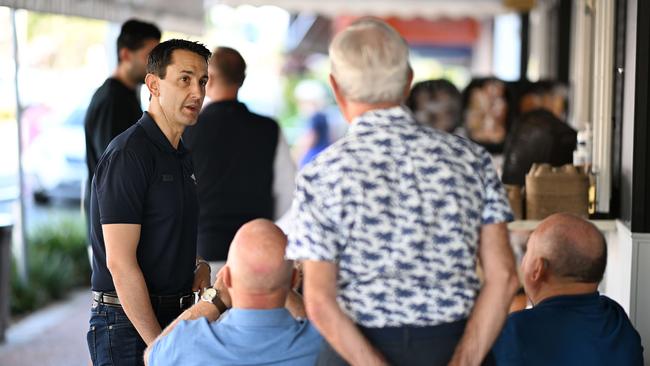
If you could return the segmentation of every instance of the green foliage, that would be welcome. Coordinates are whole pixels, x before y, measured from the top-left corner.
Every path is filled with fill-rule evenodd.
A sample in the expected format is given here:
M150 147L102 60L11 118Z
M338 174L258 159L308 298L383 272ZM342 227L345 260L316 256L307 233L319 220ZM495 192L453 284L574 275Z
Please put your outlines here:
M36 229L34 234L29 238L29 245L35 263L42 259L38 256L45 256L43 266L49 268L57 268L58 265L62 270L67 267L70 267L69 274L71 278L69 280L71 285L76 286L88 284L90 269L87 252L85 228L83 224L83 220L74 220L67 219L53 224L44 226ZM48 261L52 262L51 266L46 265ZM40 270L45 272L45 268Z
M87 254L85 230L82 221L62 220L37 228L28 239L29 251L29 283L23 283L18 279L15 263L12 267L12 283L11 310L12 314L18 314L34 310L45 305L51 300L61 299L74 287L88 285L90 274L90 267Z

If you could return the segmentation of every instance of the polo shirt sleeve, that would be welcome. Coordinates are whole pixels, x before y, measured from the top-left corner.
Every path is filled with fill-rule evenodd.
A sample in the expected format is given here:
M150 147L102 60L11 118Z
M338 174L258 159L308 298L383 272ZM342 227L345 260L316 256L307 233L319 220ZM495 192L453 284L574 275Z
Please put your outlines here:
M481 148L481 153L480 162L483 174L484 198L483 209L481 215L482 225L508 222L513 221L514 217L503 185L499 178L489 153L485 150Z
M112 151L111 154L102 158L96 170L95 177L93 183L96 189L101 224L142 224L144 201L146 196L147 188L146 168L141 159L131 150L125 149Z
M341 226L337 219L340 215L341 195L325 189L325 184L322 180L325 172L310 172L309 165L300 172L296 182L296 189L291 210L289 237L286 253L287 258L295 260L337 261L341 250Z

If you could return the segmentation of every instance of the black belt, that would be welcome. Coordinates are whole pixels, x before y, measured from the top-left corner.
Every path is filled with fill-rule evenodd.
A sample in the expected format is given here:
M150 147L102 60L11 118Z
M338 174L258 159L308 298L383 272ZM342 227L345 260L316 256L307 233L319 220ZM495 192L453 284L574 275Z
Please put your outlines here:
M178 305L180 309L185 309L194 304L194 292L182 295L168 295L162 296L154 295L150 295L152 305L173 306ZM121 303L116 293L106 292L101 292L93 291L93 300L100 304L121 307Z

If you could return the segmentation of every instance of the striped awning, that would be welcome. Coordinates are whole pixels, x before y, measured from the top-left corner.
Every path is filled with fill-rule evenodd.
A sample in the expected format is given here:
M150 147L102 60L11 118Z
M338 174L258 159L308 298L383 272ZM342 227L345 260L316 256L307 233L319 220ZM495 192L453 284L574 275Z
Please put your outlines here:
M0 6L6 6L19 9L25 9L33 11L108 20L114 22L120 23L130 18L136 17L143 20L154 22L163 29L201 36L204 30L204 0L187 0L177 1L155 0L0 0Z
M350 16L366 16L433 19L448 18L484 18L513 11L513 9L505 5L503 0L325 0L206 0L206 4L224 4L234 6L247 4L256 6L267 5L274 5L295 13L301 13L305 12L332 17L343 15Z

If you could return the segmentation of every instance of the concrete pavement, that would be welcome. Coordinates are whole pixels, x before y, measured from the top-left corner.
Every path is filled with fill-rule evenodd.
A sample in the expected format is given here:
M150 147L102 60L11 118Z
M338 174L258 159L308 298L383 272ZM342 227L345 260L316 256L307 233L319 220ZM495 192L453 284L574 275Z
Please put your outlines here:
M84 289L73 292L66 300L54 304L36 312L13 324L6 333L7 341L0 346L0 366L84 366L90 364L86 341L91 302L90 289Z

